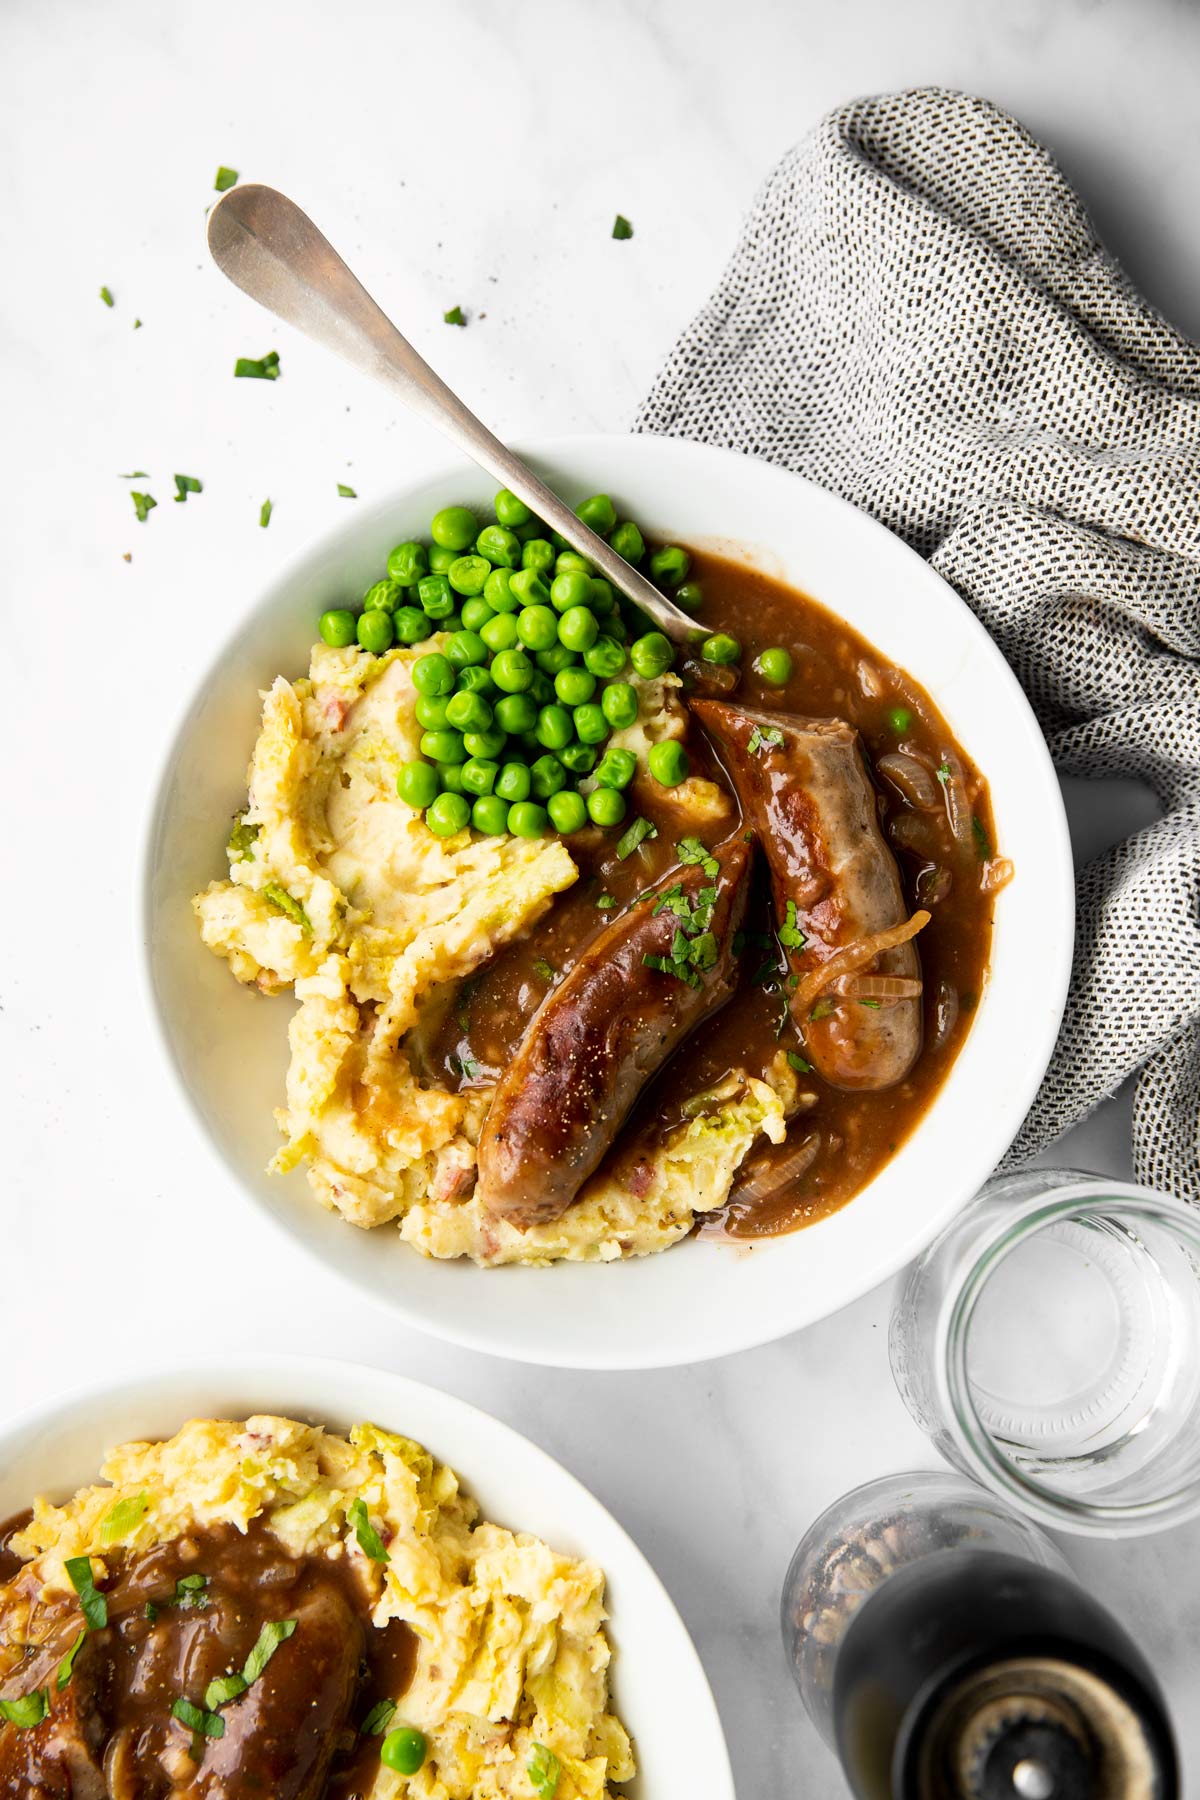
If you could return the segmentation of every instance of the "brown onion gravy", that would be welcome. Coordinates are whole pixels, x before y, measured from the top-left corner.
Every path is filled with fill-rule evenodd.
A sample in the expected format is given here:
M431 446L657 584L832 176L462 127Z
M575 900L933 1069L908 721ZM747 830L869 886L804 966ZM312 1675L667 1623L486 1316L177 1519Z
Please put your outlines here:
M984 857L995 840L986 782L959 746L930 696L825 607L760 571L711 555L695 555L693 577L703 585L702 624L737 636L744 651L736 703L750 708L845 720L859 729L873 767L882 755L904 750L935 772L951 754L961 765L967 799L978 826L968 847L955 838L945 808L919 811L888 781L875 776L883 832L895 851L909 908L928 907L933 918L916 941L923 973L924 1049L910 1076L892 1089L867 1093L838 1091L808 1073L799 1076L800 1100L784 1146L756 1146L750 1158L760 1173L795 1156L798 1139L817 1143L803 1176L761 1199L738 1196L701 1224L702 1234L744 1240L791 1232L842 1206L886 1163L926 1111L962 1045L986 978L995 895L981 885ZM684 816L672 792L641 776L629 794L627 822L641 814L658 832L623 861L616 856L617 833L589 830L568 840L582 875L525 938L502 951L411 1034L406 1044L422 1077L452 1089L493 1084L505 1068L548 989L605 925L678 862L675 845L685 835L714 843L736 826L737 809L728 780L708 740L692 720L686 741L693 772L711 777L732 797L729 817L718 827L699 828ZM699 1093L718 1087L733 1070L762 1076L781 1049L803 1057L803 1046L789 1017L765 871L760 866L746 923L740 991L724 1010L700 1027L643 1095L605 1164L635 1190L652 1150ZM776 644L791 651L794 671L783 688L765 683L752 667L757 652ZM888 716L900 706L911 716L901 731Z

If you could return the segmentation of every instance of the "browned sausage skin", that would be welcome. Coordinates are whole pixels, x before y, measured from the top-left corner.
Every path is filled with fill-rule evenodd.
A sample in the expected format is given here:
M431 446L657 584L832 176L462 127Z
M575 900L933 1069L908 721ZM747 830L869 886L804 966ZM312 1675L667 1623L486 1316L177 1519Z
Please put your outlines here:
M641 1090L692 1030L727 1002L738 984L733 941L745 911L753 846L740 833L712 851L719 868L715 877L696 864L670 872L595 939L534 1015L518 1053L496 1089L479 1141L477 1194L486 1210L523 1230L561 1217L613 1142ZM647 957L669 959L680 922L675 909L681 900L688 908L711 906L707 930L715 940L715 957L708 968L691 970L694 985L645 962ZM716 890L710 902L700 898L703 890Z
M857 731L845 722L746 711L720 701L695 699L691 708L721 750L748 822L759 835L769 861L777 915L796 982L790 1004L814 1068L828 1083L843 1090L885 1089L904 1079L918 1058L922 1041L919 958L911 938L929 915L909 917L895 859L880 830L876 802ZM889 942L871 949L869 941L883 935ZM801 941L788 944L789 924Z

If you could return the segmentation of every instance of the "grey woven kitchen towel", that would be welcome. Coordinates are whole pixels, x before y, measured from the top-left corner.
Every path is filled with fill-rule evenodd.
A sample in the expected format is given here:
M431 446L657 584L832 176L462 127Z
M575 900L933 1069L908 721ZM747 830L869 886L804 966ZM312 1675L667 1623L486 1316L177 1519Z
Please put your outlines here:
M1149 308L1099 242L1080 201L1045 150L1010 117L979 98L926 89L855 102L834 112L778 165L757 197L722 282L679 342L640 412L636 428L725 445L801 472L875 515L932 561L990 629L1026 689L1061 771L1084 775L1136 774L1157 790L1165 817L1079 872L1076 960L1065 1022L1047 1078L1009 1154L1014 1162L1043 1149L1135 1070L1134 1157L1138 1178L1200 1201L1200 351Z

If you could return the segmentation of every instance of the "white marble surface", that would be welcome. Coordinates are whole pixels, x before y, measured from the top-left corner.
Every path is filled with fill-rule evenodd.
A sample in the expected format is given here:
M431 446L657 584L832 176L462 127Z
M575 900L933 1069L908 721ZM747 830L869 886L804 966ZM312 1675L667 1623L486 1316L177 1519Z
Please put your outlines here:
M1142 288L1182 327L1200 332L1200 114L1194 106L1200 15L1187 0L909 0L526 3L520 0L162 7L135 0L8 0L0 14L0 214L8 268L0 292L6 442L3 453L7 761L2 1040L7 1153L0 1309L0 1412L9 1413L104 1372L229 1348L300 1348L389 1364L476 1401L538 1439L593 1487L655 1560L696 1636L720 1699L742 1796L840 1794L841 1782L787 1686L774 1614L789 1549L815 1512L853 1482L930 1458L889 1383L883 1291L796 1339L721 1363L640 1377L536 1372L439 1346L327 1282L233 1192L169 1086L131 979L135 852L162 747L194 676L263 580L344 511L337 480L370 495L418 471L436 444L325 356L271 325L206 266L201 227L218 161L284 188L310 208L415 340L503 434L624 427L678 329L713 284L755 185L776 157L829 105L861 92L933 80L989 93L1055 146ZM1073 1546L1073 1559L1143 1640L1174 1697L1188 1761L1200 1761L1198 1530L1124 1546ZM1118 1100L1062 1148L1062 1158L1124 1172L1127 1108ZM1092 849L1146 814L1141 795L1071 796L1080 842ZM234 356L280 347L286 375L276 386L229 379ZM139 527L118 471L149 468L159 509ZM173 471L201 475L205 494L173 507ZM618 209L635 222L630 244L608 237ZM471 315L466 332L440 323L455 302ZM256 525L266 495L276 503L269 531Z

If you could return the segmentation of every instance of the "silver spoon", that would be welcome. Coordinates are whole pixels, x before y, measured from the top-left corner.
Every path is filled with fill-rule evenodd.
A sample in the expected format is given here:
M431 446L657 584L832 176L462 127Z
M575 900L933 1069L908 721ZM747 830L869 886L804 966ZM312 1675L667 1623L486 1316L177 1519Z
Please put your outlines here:
M440 430L527 505L678 644L696 643L707 635L694 620L667 599L587 525L473 415L394 327L311 220L284 195L266 186L251 184L230 189L213 207L208 220L208 246L217 265L233 283L279 317L337 353L365 373L390 384L415 411Z

